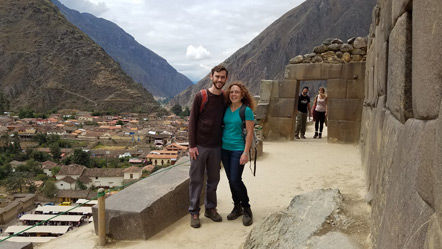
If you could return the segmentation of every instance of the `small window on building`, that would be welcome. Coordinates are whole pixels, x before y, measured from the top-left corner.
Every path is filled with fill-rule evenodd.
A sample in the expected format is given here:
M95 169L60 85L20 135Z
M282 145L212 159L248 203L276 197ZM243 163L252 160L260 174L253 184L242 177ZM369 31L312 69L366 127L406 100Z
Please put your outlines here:
M130 179L133 179L133 174L130 174Z
M95 179L98 179L98 177L95 177Z

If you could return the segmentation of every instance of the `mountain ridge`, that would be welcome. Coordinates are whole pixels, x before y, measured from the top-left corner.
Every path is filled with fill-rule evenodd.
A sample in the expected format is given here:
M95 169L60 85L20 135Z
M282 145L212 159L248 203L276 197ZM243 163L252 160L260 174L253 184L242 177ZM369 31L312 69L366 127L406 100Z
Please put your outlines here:
M107 53L79 29L69 22L49 0L30 0L26 1L4 0L0 2L0 16L2 16L0 24L0 89L15 110L25 107L30 107L36 111L50 111L66 108L74 108L84 110L103 110L151 112L161 109L152 95L139 84L133 81Z
M117 61L125 72L136 81L142 84L149 92L158 97L169 98L173 97L180 92L193 84L190 79L178 72L163 58L154 52L138 43L133 37L116 24L103 18L99 18L89 13L81 13L78 11L70 9L57 0L51 0L60 10L67 19L90 37L99 45L116 61Z
M364 36L368 34L372 15L372 10L376 3L375 0L308 0L284 14L265 29L260 34L221 63L229 69L229 81L226 85L235 80L242 80L253 94L258 94L260 81L264 79L269 80L283 80L284 67L288 64L289 60L297 55L311 52L314 46L321 44L327 38L336 37L344 40L356 36ZM170 105L179 104L183 106L191 106L194 96L199 90L210 86L210 79L208 74L196 84L181 92L171 100Z

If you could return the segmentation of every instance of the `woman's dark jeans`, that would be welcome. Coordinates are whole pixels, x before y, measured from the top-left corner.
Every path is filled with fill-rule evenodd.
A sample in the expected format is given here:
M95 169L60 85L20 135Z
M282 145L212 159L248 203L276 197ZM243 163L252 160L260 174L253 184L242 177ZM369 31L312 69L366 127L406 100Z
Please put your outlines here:
M250 207L249 202L249 198L247 193L247 189L242 180L242 174L244 169L244 165L240 165L240 158L243 152L244 151L232 151L222 149L222 161L229 183L232 195L232 198L235 204L240 204L244 207Z
M321 133L322 133L325 120L325 112L321 112L315 111L317 113L317 117L318 117L315 122L315 132L318 132L318 124L320 124L319 131Z

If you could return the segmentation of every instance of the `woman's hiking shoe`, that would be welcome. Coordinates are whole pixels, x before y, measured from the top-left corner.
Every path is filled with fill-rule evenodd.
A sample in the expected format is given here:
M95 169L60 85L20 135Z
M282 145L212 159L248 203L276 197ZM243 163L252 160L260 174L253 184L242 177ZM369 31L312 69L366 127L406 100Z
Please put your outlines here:
M205 212L205 217L209 218L213 221L217 222L221 222L222 220L222 218L217 211L216 208L209 208L211 209L206 209Z
M233 209L229 215L227 217L228 220L234 220L240 216L243 215L243 209L241 205L242 204L235 204L234 208Z
M199 228L201 226L200 222L199 215L195 214L193 215L191 215L191 227L195 228Z
M253 222L253 215L251 210L250 207L244 208L243 221L243 225L246 226L250 226Z

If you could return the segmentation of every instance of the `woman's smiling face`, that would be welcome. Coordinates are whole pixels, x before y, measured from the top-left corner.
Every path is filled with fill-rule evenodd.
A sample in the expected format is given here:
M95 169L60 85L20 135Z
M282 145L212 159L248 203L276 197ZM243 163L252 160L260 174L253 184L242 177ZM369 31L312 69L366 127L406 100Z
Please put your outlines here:
M242 95L241 88L236 85L235 85L230 88L230 93L229 97L231 102L233 103L237 103L241 102L243 96Z

